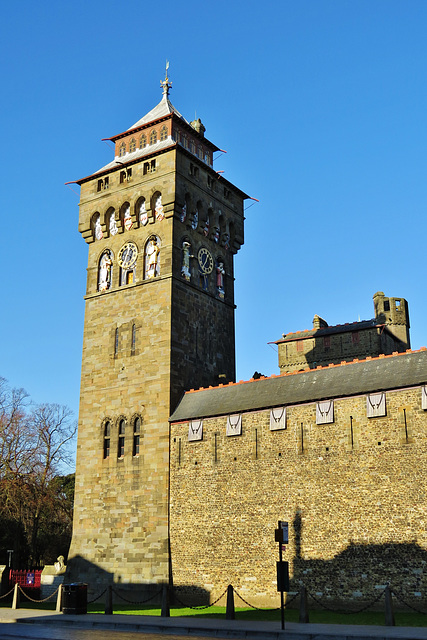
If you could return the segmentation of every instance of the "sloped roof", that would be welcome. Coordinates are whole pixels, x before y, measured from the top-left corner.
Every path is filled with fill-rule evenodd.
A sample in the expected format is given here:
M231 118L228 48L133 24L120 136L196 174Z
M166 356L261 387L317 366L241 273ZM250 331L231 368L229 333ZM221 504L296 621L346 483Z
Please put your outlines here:
M384 323L379 323L375 318L370 320L360 321L351 323L347 323L340 325L336 325L300 331L287 333L280 339L272 344L278 344L284 342L309 338L314 336L318 337L322 336L349 332L362 330L375 327L380 327L384 326Z
M135 128L139 127L163 117L173 113L181 119L186 123L189 124L188 122L178 111L172 104L168 98L166 94L164 94L159 104L157 105L149 112L127 130L130 131Z
M226 386L187 392L170 418L170 422L176 422L257 410L287 405L292 405L339 397L352 396L426 384L427 380L427 349L423 348L419 351L386 356L310 370L298 373L284 374L267 378L231 384Z

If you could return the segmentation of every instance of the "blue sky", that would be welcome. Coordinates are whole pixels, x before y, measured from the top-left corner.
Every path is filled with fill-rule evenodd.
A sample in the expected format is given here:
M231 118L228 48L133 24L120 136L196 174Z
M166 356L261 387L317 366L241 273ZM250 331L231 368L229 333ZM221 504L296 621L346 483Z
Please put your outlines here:
M427 344L423 318L427 315L423 264L426 229L427 2L423 0L283 0L275 2L135 2L30 2L26 0L5 5L0 24L2 107L2 142L1 317L2 341L0 374L13 386L24 387L36 402L58 402L78 411L87 247L77 232L79 195L63 184L89 174L111 160L114 152L101 140L129 127L159 102L166 58L170 61L171 101L186 118L201 117L209 139L228 152L214 163L228 179L261 202L247 208L245 244L235 260L236 291L237 379L249 379L256 369L267 375L278 373L276 352L268 344L286 332L310 328L315 312L332 324L373 317L372 295L378 290L409 300L413 349Z

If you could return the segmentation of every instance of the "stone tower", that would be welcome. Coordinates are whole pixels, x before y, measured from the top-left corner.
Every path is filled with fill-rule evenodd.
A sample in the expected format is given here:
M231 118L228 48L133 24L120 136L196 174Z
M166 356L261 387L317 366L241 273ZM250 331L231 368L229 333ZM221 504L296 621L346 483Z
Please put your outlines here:
M79 229L89 248L80 401L73 536L69 558L69 580L85 580L92 587L109 582L137 585L159 584L169 579L168 522L169 462L169 416L186 390L235 380L233 258L243 242L243 205L245 194L213 170L213 153L219 149L204 136L205 128L199 120L189 123L169 101L170 82L166 74L161 102L129 129L108 139L115 144L115 159L100 170L76 182L81 186Z

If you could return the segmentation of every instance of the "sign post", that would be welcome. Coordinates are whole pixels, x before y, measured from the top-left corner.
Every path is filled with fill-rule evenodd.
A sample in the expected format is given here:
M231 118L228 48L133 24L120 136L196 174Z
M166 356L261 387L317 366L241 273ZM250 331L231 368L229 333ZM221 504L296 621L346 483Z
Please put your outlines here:
M278 523L278 527L275 531L275 541L279 543L279 561L277 564L277 589L281 595L281 627L283 631L285 629L284 610L284 592L289 590L289 573L288 562L283 561L283 551L287 549L284 545L288 544L289 539L288 536L289 531L288 522L280 521Z

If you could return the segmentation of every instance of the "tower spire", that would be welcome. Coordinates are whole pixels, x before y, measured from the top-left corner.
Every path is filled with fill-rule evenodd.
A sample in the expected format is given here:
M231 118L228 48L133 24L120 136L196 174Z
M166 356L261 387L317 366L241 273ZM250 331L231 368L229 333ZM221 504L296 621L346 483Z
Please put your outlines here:
M166 99L169 95L169 91L172 86L172 82L169 79L168 75L169 61L166 61L165 79L164 81L160 81L160 84L163 90L163 96L166 96Z

